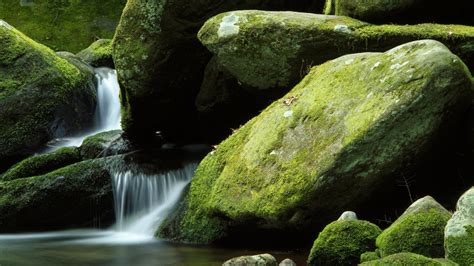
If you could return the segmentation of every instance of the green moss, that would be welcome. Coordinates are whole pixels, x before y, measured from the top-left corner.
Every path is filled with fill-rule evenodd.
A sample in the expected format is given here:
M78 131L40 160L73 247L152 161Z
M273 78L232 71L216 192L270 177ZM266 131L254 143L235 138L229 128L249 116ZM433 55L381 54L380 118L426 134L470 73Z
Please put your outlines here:
M185 207L181 209L178 216L176 238L192 242L201 242L200 235L222 236L222 230L239 226L254 226L255 230L286 230L297 228L301 230L314 230L315 224L323 222L330 217L335 217L343 210L361 202L379 185L390 178L390 174L397 171L416 158L417 154L429 147L428 143L435 137L446 116L438 114L450 115L467 107L470 98L471 78L465 66L440 43L432 41L421 41L408 44L383 54L362 54L345 56L312 69L305 79L288 94L271 105L259 115L237 130L202 161L192 182ZM212 226L202 227L206 223L219 224L219 234L210 234ZM438 83L441 74L444 80Z
M360 256L360 263L362 263L366 262L380 259L379 254L378 256L377 252L369 251L368 252L362 253Z
M451 260L461 265L474 265L474 226L465 226L466 234L459 236L450 236L445 239L446 257Z
M91 43L99 38L111 38L113 35L121 14L127 0L107 0L98 2L94 0L50 0L34 1L33 5L25 6L21 6L21 1L15 0L2 0L0 3L0 18L6 21L37 41L46 45L55 50L64 50L72 52L77 52L85 48Z
M401 252L411 252L431 257L444 257L444 250L443 246L444 240L444 229L451 215L447 212L443 212L436 209L430 209L430 210L417 213L403 215L393 224L382 233L377 239L377 246L381 253L382 257Z
M112 57L112 40L108 39L100 39L93 43L87 48L83 50L77 54L83 61L89 64L94 67L104 67L115 68Z
M400 265L398 266L407 265L419 265L432 266L453 265L448 262L441 262L421 255L405 252L407 253L399 253L388 256L383 258L379 260L375 260L364 262L359 265L372 266L395 265Z
M373 25L347 17L285 12L245 11L235 11L217 15L206 22L199 32L198 36L201 42L216 56L219 63L223 66L240 82L257 90L273 89L277 88L289 89L302 79L311 66L320 64L343 55L360 52L380 52L411 41L426 39L432 39L440 41L461 58L470 68L474 68L474 27L458 25L425 24L413 25ZM226 25L235 31L224 31ZM235 19L234 23L227 22Z
M312 247L308 260L308 265L354 265L358 263L362 253L375 249L375 240L382 231L377 226L366 221L337 221L328 225L319 235Z
M65 60L59 57L50 49L34 41L4 22L0 20L0 65L4 66L0 70L0 127L0 161L0 170L3 163L13 158L21 158L31 154L39 147L52 138L61 136L83 129L91 119L95 108L95 91L92 73L82 71Z
M66 147L51 153L48 153L31 157L22 161L14 166L2 175L0 177L0 181L8 181L16 179L34 176L42 175L55 170L63 167L77 162L81 160L78 149L71 147Z
M109 154L105 151L115 142L121 138L122 130L111 130L113 131L102 132L95 135L89 137L84 140L80 148L80 153L83 159L93 159L99 157ZM113 151L122 150L122 151L126 150L126 145L123 143L119 143L120 147L118 147Z
M43 175L0 182L0 232L23 230L41 230L90 225L94 222L100 223L103 218L112 219L113 200L110 176L106 166L111 163L112 158L79 162ZM103 220L104 224L111 222Z

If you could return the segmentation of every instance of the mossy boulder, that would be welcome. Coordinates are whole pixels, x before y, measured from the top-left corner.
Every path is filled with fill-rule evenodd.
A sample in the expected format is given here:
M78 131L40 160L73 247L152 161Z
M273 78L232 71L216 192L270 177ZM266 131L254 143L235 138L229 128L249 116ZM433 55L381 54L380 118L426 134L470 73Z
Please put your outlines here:
M238 0L234 1L212 0L158 0L154 1L136 0L129 0L125 8L113 42L113 56L122 90L123 110L123 118L122 122L125 132L137 140L145 140L154 136L156 131L161 131L164 135L177 140L188 139L195 137L188 132L196 132L196 110L194 103L201 84L204 70L211 57L210 53L200 43L195 35L207 19L222 12L231 10L251 8L281 10L289 9L294 10L311 10L321 4L322 0L304 0L300 1L288 0L267 1L261 0Z
M445 230L445 238L444 247L445 245L446 258L455 262L461 265L474 265L474 191L474 187L473 187L461 196L457 204L457 208L451 219L449 220Z
M380 258L377 252L371 251L367 251L369 252L362 253L360 256L360 263L362 263L366 262L380 259Z
M106 168L112 158L105 158L80 162L57 170L47 174L8 181L0 181L0 232L61 229L98 224L107 225L113 220L113 197L110 172Z
M100 39L91 44L89 47L79 52L77 55L79 57L85 62L90 65L94 67L102 67L115 68L112 56L112 40L108 39Z
M198 36L200 40L217 58L217 62L242 84L260 91L279 88L288 90L301 80L312 66L320 64L343 55L358 52L378 52L387 50L410 41L425 39L433 39L442 42L463 60L470 68L474 70L474 27L455 25L423 24L415 25L372 25L349 17L333 16L292 12L271 12L250 10L230 12L220 14L208 20L199 32Z
M8 181L17 179L27 177L42 175L55 170L74 163L81 161L81 157L79 151L76 147L65 147L51 153L47 153L34 156L26 159L15 165L7 171L2 175L0 175L0 181Z
M447 23L451 22L462 23L474 23L474 19L466 13L462 11L466 8L469 8L470 0L459 0L453 5L446 4L446 2L425 0L400 0L396 1L390 0L373 0L369 1L361 0L326 0L324 13L328 15L336 15L347 16L367 21L381 23L398 23L431 22L433 21Z
M90 0L3 0L0 3L0 18L6 21L35 40L48 46L57 51L67 51L75 53L80 51L99 38L112 38L124 7L127 0L104 0L102 1Z
M0 145L0 171L14 162L30 155L51 139L68 135L79 131L90 125L94 113L96 100L95 99L96 92L94 84L94 76L92 72L82 70L58 56L50 49L35 42L0 19L0 21L0 83Z
M277 266L277 260L272 255L268 254L258 254L260 255L244 256L238 257L228 260L223 263L223 266L239 266L245 265L266 266Z
M396 265L420 265L441 266L446 266L457 265L447 260L438 259L434 259L417 254L406 252L402 252L404 253L399 253L388 256L378 260L373 260L361 263L360 265L369 266L373 266Z
M406 44L383 53L364 53L344 56L316 67L289 93L271 105L259 115L234 132L231 136L216 147L199 165L186 198L172 218L162 227L159 235L181 241L207 243L231 237L233 229L245 226L255 232L268 230L295 235L307 236L309 232L317 232L321 225L326 224L344 210L362 208L375 192L394 180L407 164L416 164L418 159L430 151L432 142L440 137L447 122L455 123L468 106L472 96L472 78L466 66L442 44L436 41L425 40ZM241 236L245 235L245 230L234 231Z
M391 225L377 238L377 246L382 257L397 253L406 252L411 252L429 257L444 257L444 229L448 221L451 217L451 213L438 203L431 197L427 196L416 201Z
M89 137L85 139L79 149L81 155L83 159L90 159L120 154L124 153L129 151L129 145L128 141L123 138L121 130L111 130L113 131L102 132L95 135Z
M315 241L308 258L308 265L312 266L319 265L355 265L359 263L360 255L375 248L375 240L382 231L379 227L367 221L355 220L339 220L327 225Z

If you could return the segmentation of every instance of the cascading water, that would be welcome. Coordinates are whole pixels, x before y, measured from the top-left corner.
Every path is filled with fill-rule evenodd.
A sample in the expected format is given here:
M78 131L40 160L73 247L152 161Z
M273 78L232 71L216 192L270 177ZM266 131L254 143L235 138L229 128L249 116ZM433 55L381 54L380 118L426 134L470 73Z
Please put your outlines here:
M85 138L101 132L113 130L121 129L121 112L119 95L120 93L120 88L117 79L117 75L115 70L107 68L95 68L95 74L97 81L97 104L94 116L94 126L83 134L77 136L56 140L48 145L50 147L44 152L50 152L63 147L76 146L80 146Z
M132 171L123 171L116 173L113 177L113 185L116 217L117 221L115 226L115 230L132 234L153 237L156 230L179 200L181 193L185 187L190 181L197 166L194 162L182 168L155 175L149 175Z

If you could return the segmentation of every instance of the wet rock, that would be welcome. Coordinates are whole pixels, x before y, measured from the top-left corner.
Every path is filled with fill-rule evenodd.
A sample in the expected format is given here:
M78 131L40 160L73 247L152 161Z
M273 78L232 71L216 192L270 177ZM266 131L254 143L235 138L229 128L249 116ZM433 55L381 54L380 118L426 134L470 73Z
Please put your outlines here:
M259 255L247 256L243 256L231 259L223 263L223 266L248 266L252 265L261 266L274 266L278 265L276 260L272 255L268 254L261 254Z

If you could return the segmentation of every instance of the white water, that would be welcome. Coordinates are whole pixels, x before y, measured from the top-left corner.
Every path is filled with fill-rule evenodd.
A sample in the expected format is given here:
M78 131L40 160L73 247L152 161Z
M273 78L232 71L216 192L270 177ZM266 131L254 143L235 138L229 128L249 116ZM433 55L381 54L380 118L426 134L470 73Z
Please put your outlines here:
M80 146L84 140L86 138L101 132L113 130L121 129L121 123L120 101L119 96L120 92L120 88L118 83L116 71L108 68L97 68L95 70L97 82L97 103L94 118L93 127L84 133L77 136L57 139L49 143L46 152L50 152L63 147L76 146Z
M197 165L193 163L187 165L180 169L166 172L162 174L155 175L137 174L131 171L121 172L114 175L113 180L113 184L116 221L115 229L120 232L123 232L146 236L153 237L156 230L179 200L182 192L186 185L190 182Z

